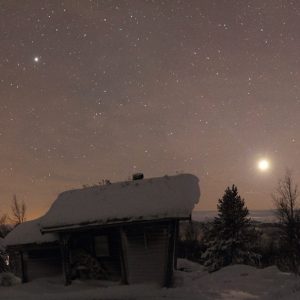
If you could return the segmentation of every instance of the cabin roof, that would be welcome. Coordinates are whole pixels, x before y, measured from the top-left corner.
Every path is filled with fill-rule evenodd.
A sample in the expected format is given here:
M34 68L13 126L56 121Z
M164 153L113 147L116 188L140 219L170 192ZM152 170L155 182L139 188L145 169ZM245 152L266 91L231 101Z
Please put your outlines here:
M62 230L90 225L99 225L128 222L152 220L170 218L188 218L194 206L198 201L200 196L199 181L196 176L189 174L178 174L180 175L170 176L115 183L101 186L96 186L63 192L55 201L47 213L40 219L41 231L48 232Z
M40 227L39 223L40 223L41 218L33 220L29 221L28 221L18 225L5 237L4 241L4 245L7 246L23 245L30 244L40 244L54 242L58 240L58 235L53 233L45 234L41 234Z

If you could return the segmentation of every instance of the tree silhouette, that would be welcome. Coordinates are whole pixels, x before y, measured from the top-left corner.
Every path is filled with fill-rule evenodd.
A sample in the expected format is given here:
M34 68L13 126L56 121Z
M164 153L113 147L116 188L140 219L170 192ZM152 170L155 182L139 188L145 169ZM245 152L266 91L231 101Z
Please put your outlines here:
M257 238L257 235L255 229L252 225L249 216L249 211L245 205L245 201L240 197L236 186L232 184L232 187L227 187L222 198L218 200L218 215L213 222L206 238L207 248L206 252L203 255L204 262L210 271L215 271L224 266L236 263L240 263L257 264L260 256L251 251L251 247Z
M281 228L280 243L281 262L280 263L286 267L291 271L298 275L300 274L299 266L300 264L300 215L298 203L298 196L299 198L298 188L296 184L294 184L291 171L287 170L284 178L279 181L277 188L275 192L272 196L276 210L276 214L279 221L282 226Z
M26 221L26 212L27 208L25 203L22 200L21 204L17 199L16 195L14 195L11 207L11 213L10 220L15 224L13 225L18 225Z

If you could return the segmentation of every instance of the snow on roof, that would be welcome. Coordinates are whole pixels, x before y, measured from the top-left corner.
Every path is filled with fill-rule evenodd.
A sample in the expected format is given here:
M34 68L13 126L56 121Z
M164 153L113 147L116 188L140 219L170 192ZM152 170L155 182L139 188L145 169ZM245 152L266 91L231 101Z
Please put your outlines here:
M39 225L41 218L25 222L17 226L5 237L4 242L5 246L21 245L28 244L39 244L51 242L58 240L58 236L55 234L51 233L42 235L40 229L40 225Z
M59 195L57 199L49 210L41 220L41 225L42 231L48 231L65 228L76 227L86 225L108 224L115 223L168 218L188 218L194 206L198 201L200 196L199 181L196 176L189 174L179 174L181 175L170 176L116 183L102 186L97 186L75 190L67 191Z

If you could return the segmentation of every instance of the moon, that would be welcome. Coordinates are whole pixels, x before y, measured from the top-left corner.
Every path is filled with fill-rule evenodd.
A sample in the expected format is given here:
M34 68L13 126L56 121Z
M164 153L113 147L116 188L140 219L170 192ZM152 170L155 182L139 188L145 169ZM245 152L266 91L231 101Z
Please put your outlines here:
M34 57L34 62L37 63L39 62L40 58L37 56Z
M269 170L270 166L270 162L266 159L262 159L258 161L257 166L260 171L264 172L268 170Z

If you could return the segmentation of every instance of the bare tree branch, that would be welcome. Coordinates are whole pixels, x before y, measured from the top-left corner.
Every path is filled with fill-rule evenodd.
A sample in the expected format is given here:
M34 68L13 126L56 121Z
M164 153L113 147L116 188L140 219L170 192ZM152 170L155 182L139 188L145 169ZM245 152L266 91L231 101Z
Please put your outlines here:
M300 265L300 255L299 251L300 243L300 215L298 203L298 199L299 195L298 191L298 187L293 181L292 175L291 171L287 170L284 178L280 180L274 194L273 193L272 197L276 210L276 215L282 226L281 244L282 250L281 252L286 265L289 265L290 270L296 274L300 274L299 263Z

